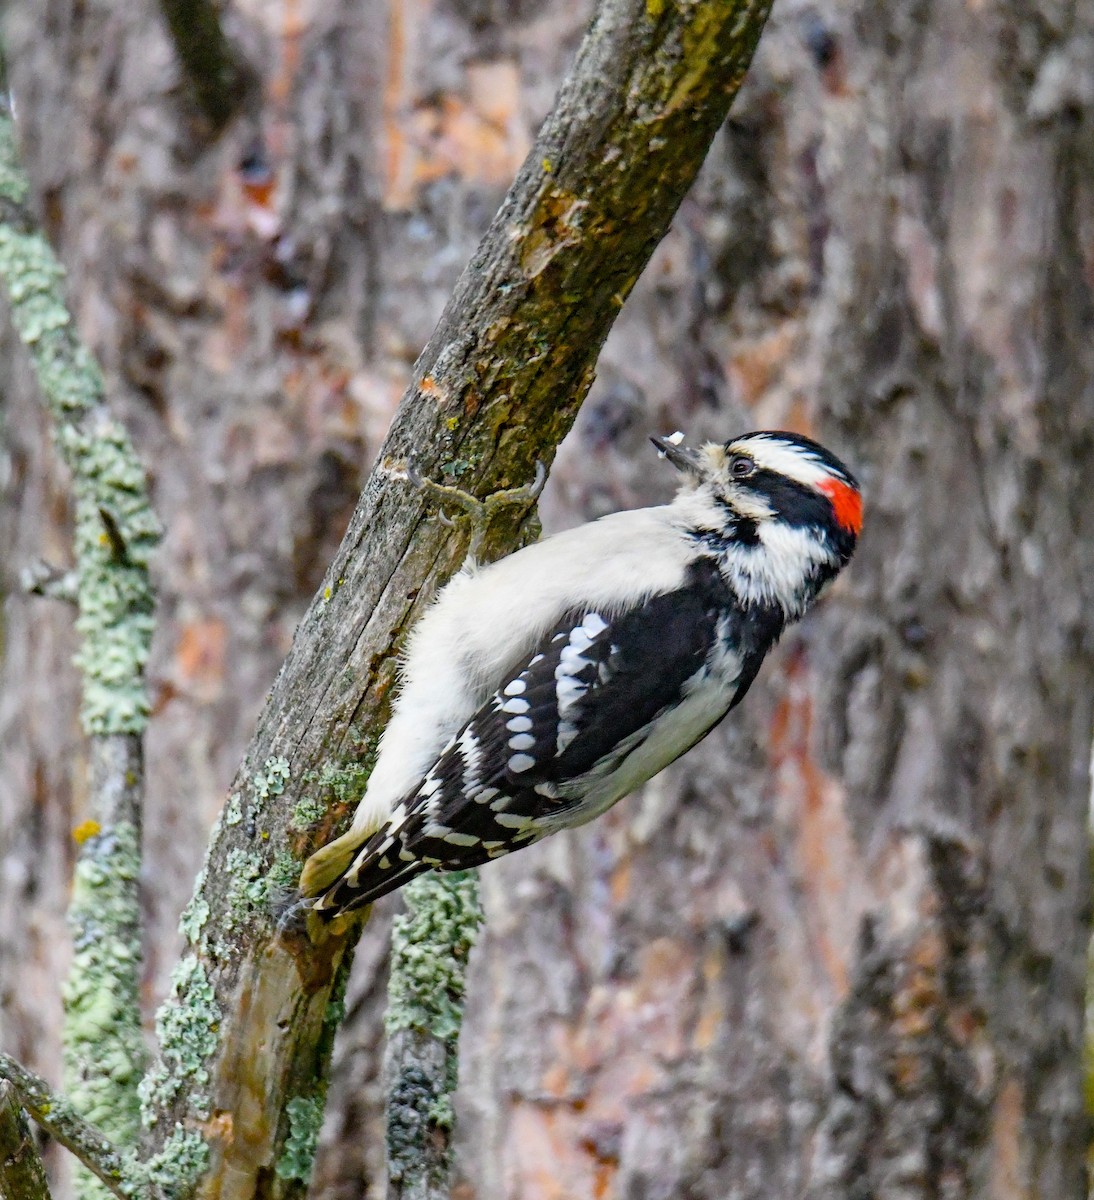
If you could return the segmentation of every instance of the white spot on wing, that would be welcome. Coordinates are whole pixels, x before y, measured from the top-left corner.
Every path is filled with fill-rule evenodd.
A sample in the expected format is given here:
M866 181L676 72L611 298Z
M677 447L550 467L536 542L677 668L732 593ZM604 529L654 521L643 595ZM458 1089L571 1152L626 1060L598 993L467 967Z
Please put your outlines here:
M531 734L525 733L518 733L508 739L508 745L511 749L518 750L527 750L532 749L535 745L535 739Z
M509 814L500 814L495 819L497 824L507 828L511 828L530 833L534 831L534 826L531 818L524 816Z
M569 639L569 647L577 651L583 651L591 646L592 639L582 626L577 626L571 631Z
M578 727L569 721L560 721L558 728L556 743L556 752L560 755L566 750L578 734Z
M520 698L513 698L506 701L501 707L500 711L507 713L522 714L528 712L530 708L530 704L527 700Z
M594 638L609 627L607 623L597 612L590 612L585 615L582 622L582 627L585 632L590 638Z
M521 773L531 769L535 766L535 759L527 754L521 753L517 753L510 757L507 765L509 770L514 773Z
M444 836L443 840L448 843L458 846L473 846L478 844L480 839L472 835L455 832L450 832Z
M458 744L463 760L463 789L466 794L473 793L478 787L481 781L479 769L481 761L481 749L476 736L472 729L468 727L461 733Z
M557 706L560 716L564 715L577 705L587 690L585 683L565 675L556 682L556 698Z
M533 724L531 718L524 716L515 716L506 722L506 729L511 732L518 733L526 732L532 729Z
M574 647L569 645L560 652L559 664L556 668L555 675L556 679L564 675L573 675L578 673L588 664L588 660Z
M510 696L518 696L522 694L526 691L526 682L520 677L509 682L504 689L504 694Z

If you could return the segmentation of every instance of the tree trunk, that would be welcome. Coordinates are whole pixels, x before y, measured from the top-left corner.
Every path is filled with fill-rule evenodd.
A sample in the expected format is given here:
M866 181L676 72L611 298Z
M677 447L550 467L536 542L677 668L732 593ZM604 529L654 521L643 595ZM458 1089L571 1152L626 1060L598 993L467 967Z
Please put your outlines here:
M1086 483L1094 430L1092 14L1084 4L861 3L777 6L740 101L692 194L609 337L594 389L552 475L542 512L548 528L668 495L644 436L673 429L723 438L743 428L790 426L817 434L863 475L867 530L855 562L828 600L781 645L742 709L688 758L598 822L481 871L487 924L471 965L457 1126L460 1200L566 1197L1077 1197L1082 1191L1081 1030L1088 897L1086 810L1094 667L1094 496ZM250 7L262 20L228 23L265 74L264 106L208 145L153 6L10 0L6 33L27 156L55 242L72 272L71 298L147 464L164 524L146 820L149 996L161 996L179 945L174 932L212 822L296 622L329 562L414 359L546 111L591 5L492 0ZM17 567L66 554L68 503L18 359L4 342L4 674L0 692L0 969L4 1044L57 1081L67 830L83 819L70 617L58 602L15 595ZM326 1198L378 1195L383 1140L377 1112L385 922L375 919L357 953L313 1193Z

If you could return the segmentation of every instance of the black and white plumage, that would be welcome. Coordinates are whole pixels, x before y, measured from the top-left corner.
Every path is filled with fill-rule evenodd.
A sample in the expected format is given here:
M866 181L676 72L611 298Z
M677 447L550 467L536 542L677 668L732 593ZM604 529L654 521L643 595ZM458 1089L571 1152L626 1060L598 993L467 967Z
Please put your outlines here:
M811 440L790 433L757 433L693 451L656 439L657 446L684 474L684 486L670 505L615 514L544 540L490 566L463 571L445 587L410 636L398 699L351 830L314 854L304 868L300 889L321 915L332 916L370 903L424 870L473 867L597 816L701 740L747 692L769 648L849 560L861 526L861 502L856 480L837 458Z

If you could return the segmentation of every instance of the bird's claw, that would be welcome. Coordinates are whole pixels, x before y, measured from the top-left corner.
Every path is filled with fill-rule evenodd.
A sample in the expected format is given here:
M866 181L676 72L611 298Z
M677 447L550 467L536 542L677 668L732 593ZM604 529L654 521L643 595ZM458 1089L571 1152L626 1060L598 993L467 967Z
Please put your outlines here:
M500 509L521 505L529 507L536 502L542 493L547 477L547 471L543 463L537 460L533 483L499 491L482 500L457 487L439 484L423 477L415 465L408 462L405 469L406 478L412 486L430 496L440 506L446 503L454 504L464 511L471 523L472 533L467 555L468 561L476 561L492 520ZM447 527L454 528L456 523L439 507L438 518Z

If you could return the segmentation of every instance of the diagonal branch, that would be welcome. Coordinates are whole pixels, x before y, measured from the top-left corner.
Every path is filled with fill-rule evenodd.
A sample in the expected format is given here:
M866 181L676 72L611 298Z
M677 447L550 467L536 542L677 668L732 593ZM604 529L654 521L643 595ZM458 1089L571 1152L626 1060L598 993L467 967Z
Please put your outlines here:
M146 1081L145 1102L153 1149L171 1137L189 1139L188 1175L177 1183L222 1198L301 1195L306 1169L283 1164L287 1146L307 1143L305 1123L317 1121L333 1029L331 998L355 931L336 932L317 946L298 933L277 937L270 903L295 881L301 859L331 832L361 794L386 710L401 639L433 588L459 563L461 551L438 521L426 521L425 500L404 481L410 458L426 476L453 481L481 495L531 480L536 459L549 462L592 382L599 350L633 284L666 230L744 76L769 7L769 0L603 0L536 144L464 275L422 357L324 586L302 622L222 814L183 927L192 947L176 973L175 995L159 1016L162 1059ZM520 530L500 519L487 552L510 548Z
M123 1158L103 1134L82 1119L68 1100L51 1092L45 1081L20 1065L6 1054L0 1054L0 1076L17 1094L20 1103L37 1123L72 1154L113 1193L122 1200L131 1200L125 1185L126 1172Z

